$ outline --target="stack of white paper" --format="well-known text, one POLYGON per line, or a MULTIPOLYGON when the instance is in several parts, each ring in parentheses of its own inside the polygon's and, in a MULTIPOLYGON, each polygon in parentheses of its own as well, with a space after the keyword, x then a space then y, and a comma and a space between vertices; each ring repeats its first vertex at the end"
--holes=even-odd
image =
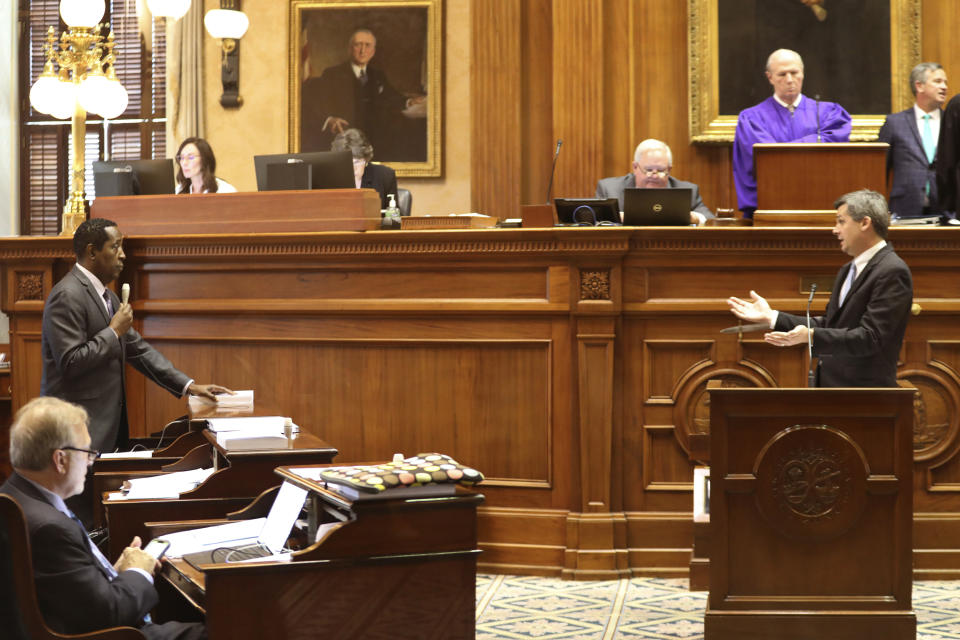
POLYGON ((289 418, 278 416, 250 417, 208 419, 208 428, 216 434, 217 444, 227 451, 272 449, 287 448, 289 441, 287 436, 299 431, 289 418), (291 426, 288 433, 287 425, 291 426))
POLYGON ((143 499, 178 498, 180 494, 194 489, 208 478, 214 472, 212 468, 176 472, 141 478, 136 478, 124 481, 125 499, 143 499))
POLYGON ((287 418, 280 416, 261 416, 257 417, 248 417, 214 418, 207 419, 208 429, 215 433, 231 431, 241 431, 249 433, 258 432, 258 433, 271 432, 275 432, 282 433, 287 418))
POLYGON ((101 453, 99 457, 103 459, 139 458, 151 458, 154 450, 138 450, 137 451, 115 452, 101 453))

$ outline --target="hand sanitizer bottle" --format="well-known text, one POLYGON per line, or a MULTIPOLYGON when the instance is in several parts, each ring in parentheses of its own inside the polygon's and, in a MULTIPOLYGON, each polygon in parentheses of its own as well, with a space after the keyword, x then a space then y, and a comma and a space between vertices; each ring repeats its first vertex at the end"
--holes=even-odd
POLYGON ((401 225, 400 218, 401 218, 399 209, 396 204, 396 195, 391 193, 387 195, 389 200, 388 206, 385 212, 384 221, 385 228, 399 229, 401 225))

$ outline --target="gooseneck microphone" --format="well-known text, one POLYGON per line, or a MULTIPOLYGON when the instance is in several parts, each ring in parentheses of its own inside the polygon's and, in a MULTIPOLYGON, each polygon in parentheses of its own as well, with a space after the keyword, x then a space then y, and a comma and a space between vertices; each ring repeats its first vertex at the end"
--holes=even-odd
POLYGON ((552 185, 555 173, 556 165, 562 143, 562 139, 558 139, 554 157, 551 171, 550 180, 549 180, 546 198, 546 203, 549 204, 552 190, 552 185))
POLYGON ((820 116, 819 105, 820 97, 818 93, 814 97, 815 100, 816 114, 817 142, 822 142, 821 133, 820 116))
POLYGON ((809 364, 808 369, 808 388, 812 388, 816 386, 815 381, 815 371, 813 366, 812 347, 812 337, 810 309, 817 287, 816 283, 811 283, 811 287, 806 310, 806 325, 808 329, 808 360, 809 364))

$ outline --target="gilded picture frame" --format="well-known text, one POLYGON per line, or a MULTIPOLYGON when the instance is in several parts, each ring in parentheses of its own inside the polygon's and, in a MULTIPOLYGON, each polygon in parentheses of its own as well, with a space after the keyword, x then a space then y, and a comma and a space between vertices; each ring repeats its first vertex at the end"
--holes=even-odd
POLYGON ((374 149, 373 161, 390 165, 400 177, 442 177, 442 50, 443 0, 358 1, 354 0, 289 0, 288 107, 288 147, 290 152, 326 151, 338 129, 353 127, 363 130, 374 149), (374 55, 366 60, 354 50, 354 42, 373 39, 374 55))
MULTIPOLYGON (((689 127, 691 142, 719 144, 733 142, 738 110, 729 109, 730 113, 720 113, 720 88, 730 81, 721 77, 720 50, 722 22, 718 8, 719 0, 688 0, 689 17, 688 62, 689 127)), ((921 61, 921 0, 889 0, 889 78, 884 78, 884 85, 889 79, 890 109, 884 113, 859 113, 852 111, 853 121, 851 141, 875 141, 887 114, 908 108, 914 99, 907 83, 911 68, 921 61)), ((739 72, 763 77, 763 62, 754 68, 746 64, 739 72)), ((812 68, 807 60, 805 74, 808 79, 817 74, 827 74, 832 70, 812 68)), ((878 81, 876 77, 862 73, 862 82, 878 81)), ((739 110, 759 102, 743 99, 739 110)), ((825 100, 839 101, 833 95, 820 97, 825 100)), ((824 2, 826 12, 831 10, 830 2, 824 2)), ((796 5, 808 11, 798 0, 796 5)), ((807 80, 803 90, 807 94, 807 80)), ((880 37, 879 33, 870 36, 880 37)))

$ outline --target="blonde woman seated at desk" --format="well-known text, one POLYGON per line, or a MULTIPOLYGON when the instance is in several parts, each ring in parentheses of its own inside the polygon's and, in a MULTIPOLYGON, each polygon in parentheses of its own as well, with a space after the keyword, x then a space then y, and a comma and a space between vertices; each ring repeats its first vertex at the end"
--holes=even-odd
POLYGON ((206 140, 196 137, 189 137, 182 142, 176 156, 178 166, 177 179, 177 194, 214 193, 231 193, 238 192, 236 188, 227 182, 215 176, 216 166, 216 160, 212 149, 206 140))

